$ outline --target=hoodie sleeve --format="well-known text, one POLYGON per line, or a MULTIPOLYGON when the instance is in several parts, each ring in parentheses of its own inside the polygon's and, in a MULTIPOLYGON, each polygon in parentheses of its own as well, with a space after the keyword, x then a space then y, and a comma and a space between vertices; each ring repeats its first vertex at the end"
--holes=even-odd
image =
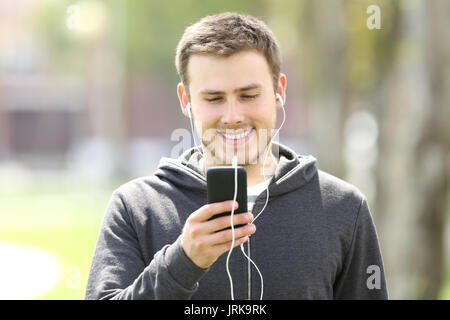
POLYGON ((202 269, 195 265, 186 255, 181 246, 180 237, 173 243, 165 246, 155 253, 150 263, 146 265, 142 256, 137 235, 133 227, 128 213, 120 194, 116 191, 111 198, 104 216, 91 265, 84 299, 189 299, 198 287, 198 282, 208 269, 202 269))
POLYGON ((344 261, 343 267, 334 284, 334 299, 343 299, 348 300, 352 299, 371 300, 379 300, 388 299, 383 263, 375 227, 365 198, 363 198, 357 215, 352 241, 348 252, 344 261))

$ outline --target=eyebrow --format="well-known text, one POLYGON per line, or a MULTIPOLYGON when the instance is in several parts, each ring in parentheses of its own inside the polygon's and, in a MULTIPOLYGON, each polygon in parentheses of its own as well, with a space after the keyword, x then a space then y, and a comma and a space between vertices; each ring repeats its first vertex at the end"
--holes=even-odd
MULTIPOLYGON (((232 91, 236 93, 239 92, 246 91, 254 89, 258 89, 262 87, 263 86, 257 83, 252 83, 254 84, 250 84, 244 87, 238 88, 232 91)), ((220 91, 208 89, 204 89, 200 91, 201 96, 202 95, 213 95, 222 94, 226 93, 224 91, 220 91)))

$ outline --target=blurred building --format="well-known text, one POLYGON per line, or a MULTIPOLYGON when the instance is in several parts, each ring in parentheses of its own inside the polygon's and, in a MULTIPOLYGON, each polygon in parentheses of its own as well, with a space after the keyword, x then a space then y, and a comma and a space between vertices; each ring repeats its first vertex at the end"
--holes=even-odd
POLYGON ((127 82, 120 50, 116 49, 106 33, 96 35, 95 44, 81 50, 84 67, 74 72, 62 72, 52 68, 52 57, 57 53, 49 51, 44 42, 33 34, 29 24, 29 13, 34 9, 31 1, 12 1, 0 3, 0 161, 3 165, 18 164, 22 167, 38 171, 70 170, 92 178, 106 178, 116 173, 130 175, 148 174, 156 164, 160 155, 169 155, 171 146, 163 137, 167 137, 169 128, 176 127, 176 119, 162 107, 169 102, 160 100, 166 94, 163 84, 156 81, 131 80, 127 82))

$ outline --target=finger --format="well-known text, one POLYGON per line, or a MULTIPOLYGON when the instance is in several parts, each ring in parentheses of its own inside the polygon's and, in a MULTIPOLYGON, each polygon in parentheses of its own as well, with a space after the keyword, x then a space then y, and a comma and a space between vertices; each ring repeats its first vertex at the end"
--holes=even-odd
MULTIPOLYGON (((219 256, 228 251, 231 249, 232 241, 230 241, 225 243, 224 243, 214 246, 214 249, 217 256, 219 256)), ((233 248, 235 248, 246 242, 249 238, 249 236, 245 236, 237 239, 235 241, 233 248)))
MULTIPOLYGON (((230 242, 230 246, 233 238, 233 233, 232 229, 225 229, 227 230, 220 231, 206 236, 207 238, 207 242, 214 246, 215 245, 217 245, 230 242)), ((234 229, 234 238, 237 239, 253 234, 256 230, 256 226, 253 224, 247 224, 247 225, 237 228, 234 229)))
MULTIPOLYGON (((218 231, 224 229, 225 229, 231 226, 230 215, 229 215, 221 217, 215 218, 209 221, 205 222, 205 233, 209 233, 218 231)), ((253 214, 249 212, 245 213, 234 214, 233 217, 233 224, 234 226, 242 224, 246 224, 252 221, 253 221, 253 214)))
MULTIPOLYGON (((220 213, 233 211, 232 210, 233 206, 233 200, 228 200, 226 201, 207 204, 201 207, 191 215, 190 219, 193 221, 201 222, 207 220, 213 216, 220 213)), ((236 210, 238 208, 238 204, 236 200, 234 209, 236 210)))

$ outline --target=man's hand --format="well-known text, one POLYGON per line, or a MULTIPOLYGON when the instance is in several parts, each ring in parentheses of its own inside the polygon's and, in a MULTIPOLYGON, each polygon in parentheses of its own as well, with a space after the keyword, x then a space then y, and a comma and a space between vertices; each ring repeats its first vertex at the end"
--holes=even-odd
MULTIPOLYGON (((190 215, 184 226, 181 237, 181 246, 189 258, 198 266, 205 269, 212 265, 221 255, 230 249, 232 242, 232 229, 221 230, 231 226, 230 221, 230 216, 225 216, 208 220, 214 215, 225 212, 230 212, 232 209, 233 200, 228 201, 213 203, 204 205, 190 215)), ((253 220, 253 215, 249 212, 233 215, 233 225, 245 224, 246 225, 235 229, 235 241, 234 248, 247 241, 249 236, 255 232, 256 228, 254 224, 247 224, 253 220)), ((236 201, 235 210, 239 207, 236 201)))

